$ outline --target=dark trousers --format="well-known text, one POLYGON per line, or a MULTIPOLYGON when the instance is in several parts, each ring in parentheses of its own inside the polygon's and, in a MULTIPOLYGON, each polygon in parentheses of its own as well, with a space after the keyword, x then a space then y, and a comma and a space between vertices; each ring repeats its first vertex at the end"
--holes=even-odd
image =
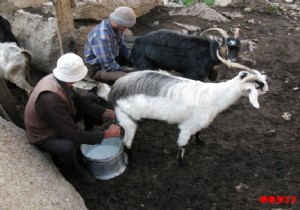
POLYGON ((49 138, 42 142, 38 147, 42 151, 50 153, 52 155, 52 159, 55 164, 61 172, 65 177, 73 177, 78 181, 83 184, 94 184, 96 181, 95 177, 90 174, 83 166, 83 155, 77 151, 79 151, 76 145, 71 141, 67 139, 61 138, 49 138))
MULTIPOLYGON (((59 162, 61 166, 74 171, 82 171, 83 169, 79 163, 78 157, 82 157, 79 148, 81 146, 68 139, 62 138, 64 137, 60 137, 54 136, 56 137, 51 137, 41 142, 40 144, 36 145, 39 149, 50 154, 54 159, 58 163, 59 162)), ((97 96, 92 92, 87 92, 85 95, 81 96, 81 102, 73 100, 76 110, 78 111, 75 117, 74 122, 78 122, 82 119, 84 120, 84 124, 85 130, 93 130, 94 125, 98 125, 102 124, 102 119, 97 119, 93 118, 93 113, 88 112, 91 111, 85 107, 86 103, 99 103, 97 100, 97 96)))
POLYGON ((64 138, 52 137, 54 138, 49 138, 45 140, 40 144, 38 146, 39 149, 50 154, 63 165, 67 168, 69 168, 78 167, 77 154, 78 149, 76 145, 70 140, 64 138))
MULTIPOLYGON (((121 71, 107 71, 103 69, 102 68, 100 64, 98 65, 92 65, 86 64, 87 67, 89 71, 88 70, 88 75, 93 79, 97 81, 103 82, 105 83, 112 84, 119 78, 127 74, 129 72, 121 71)), ((121 66, 132 66, 132 62, 128 61, 120 56, 116 58, 116 62, 121 66)))

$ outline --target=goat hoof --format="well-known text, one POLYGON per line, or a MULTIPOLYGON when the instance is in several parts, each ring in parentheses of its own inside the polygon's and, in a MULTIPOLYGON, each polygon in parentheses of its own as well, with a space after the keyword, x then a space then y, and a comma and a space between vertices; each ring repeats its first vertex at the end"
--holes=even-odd
POLYGON ((180 167, 187 167, 188 166, 188 162, 182 159, 179 160, 178 158, 177 162, 177 166, 180 167))

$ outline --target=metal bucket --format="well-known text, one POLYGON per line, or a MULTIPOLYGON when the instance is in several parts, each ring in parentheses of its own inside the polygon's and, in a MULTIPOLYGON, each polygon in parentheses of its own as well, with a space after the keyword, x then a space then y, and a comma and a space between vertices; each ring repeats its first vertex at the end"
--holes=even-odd
POLYGON ((120 138, 108 138, 103 140, 101 144, 95 145, 91 145, 81 144, 81 151, 84 156, 85 157, 88 169, 97 179, 103 180, 107 180, 115 177, 121 174, 125 171, 127 162, 127 156, 124 151, 124 146, 120 138))

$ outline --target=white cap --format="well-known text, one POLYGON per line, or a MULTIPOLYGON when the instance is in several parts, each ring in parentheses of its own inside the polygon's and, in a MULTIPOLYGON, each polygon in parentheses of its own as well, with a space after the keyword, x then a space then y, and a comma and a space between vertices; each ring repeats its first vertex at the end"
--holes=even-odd
POLYGON ((83 61, 82 58, 77 55, 73 53, 68 53, 63 55, 59 58, 57 62, 57 66, 53 71, 54 76, 58 79, 65 82, 76 82, 82 80, 86 75, 88 71, 87 67, 85 66, 83 61))

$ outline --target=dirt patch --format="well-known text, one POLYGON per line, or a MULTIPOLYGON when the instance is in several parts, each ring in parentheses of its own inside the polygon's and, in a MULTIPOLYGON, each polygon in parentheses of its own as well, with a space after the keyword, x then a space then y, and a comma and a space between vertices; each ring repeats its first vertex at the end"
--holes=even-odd
MULTIPOLYGON (((244 15, 244 19, 235 19, 227 23, 220 23, 202 20, 195 17, 167 16, 168 8, 162 7, 157 7, 148 14, 138 19, 137 24, 133 29, 134 35, 141 35, 157 29, 181 29, 175 22, 199 26, 205 29, 215 25, 221 27, 227 31, 237 26, 241 27, 249 39, 257 39, 257 50, 248 53, 248 58, 254 62, 243 62, 249 66, 263 71, 270 77, 269 92, 259 99, 261 108, 257 110, 249 104, 248 99, 244 98, 219 115, 208 128, 203 130, 203 138, 206 142, 206 146, 199 146, 191 139, 187 147, 185 158, 189 163, 187 167, 177 168, 176 161, 178 128, 174 125, 169 125, 163 122, 153 121, 143 121, 139 127, 132 148, 133 158, 131 164, 122 175, 108 181, 100 181, 94 186, 83 186, 70 180, 85 201, 88 208, 92 210, 151 209, 168 209, 185 210, 189 209, 210 210, 227 210, 232 209, 251 210, 262 209, 266 210, 277 209, 300 209, 300 164, 299 160, 300 148, 299 128, 300 120, 300 96, 299 87, 300 75, 299 42, 300 32, 294 29, 299 26, 299 19, 288 16, 256 12, 244 13, 242 8, 220 8, 215 10, 222 12, 239 12, 244 15), (270 203, 262 204, 259 200, 262 196, 296 196, 297 200, 295 204, 278 204, 270 203), (290 121, 283 120, 282 116, 286 111, 292 115, 290 121), (154 23, 159 20, 159 24, 154 23)), ((228 69, 224 65, 224 70, 220 71, 219 80, 232 78, 239 70, 228 69)), ((11 87, 22 94, 14 94, 18 101, 26 101, 23 91, 16 88, 11 87)))

